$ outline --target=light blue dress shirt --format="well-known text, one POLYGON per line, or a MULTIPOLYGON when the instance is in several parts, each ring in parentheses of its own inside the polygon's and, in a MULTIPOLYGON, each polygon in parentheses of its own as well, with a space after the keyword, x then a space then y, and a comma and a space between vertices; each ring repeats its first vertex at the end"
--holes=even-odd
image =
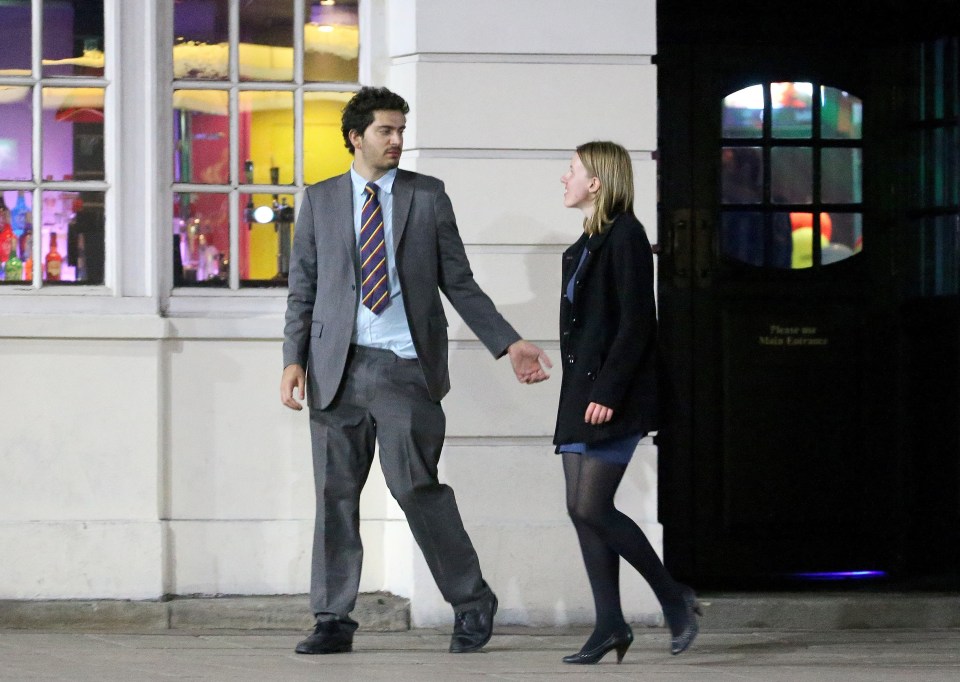
MULTIPOLYGON (((417 357, 405 312, 402 292, 396 265, 396 257, 393 238, 393 200, 392 189, 397 172, 395 168, 374 182, 379 187, 378 197, 383 215, 387 265, 390 294, 390 302, 379 316, 358 302, 356 321, 352 342, 358 345, 389 350, 402 358, 413 359, 417 357)), ((365 187, 368 182, 351 167, 350 171, 353 193, 353 209, 355 240, 359 245, 362 206, 365 202, 365 187)))

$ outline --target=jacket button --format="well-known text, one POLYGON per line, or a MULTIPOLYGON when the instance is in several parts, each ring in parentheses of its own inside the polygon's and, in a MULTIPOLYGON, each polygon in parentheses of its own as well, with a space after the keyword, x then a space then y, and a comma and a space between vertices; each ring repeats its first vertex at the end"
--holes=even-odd
POLYGON ((595 372, 591 371, 587 371, 587 376, 591 381, 595 380, 596 376, 595 372))
POLYGON ((578 320, 579 319, 575 316, 574 315, 571 319, 571 322, 574 324, 576 324, 578 320))
POLYGON ((567 356, 567 360, 568 364, 573 364, 575 361, 575 357, 572 353, 567 356))

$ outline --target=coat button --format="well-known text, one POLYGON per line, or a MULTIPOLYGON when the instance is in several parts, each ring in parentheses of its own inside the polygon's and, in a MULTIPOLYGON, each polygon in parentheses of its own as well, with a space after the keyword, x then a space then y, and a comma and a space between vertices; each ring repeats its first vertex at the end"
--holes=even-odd
POLYGON ((575 357, 572 353, 567 356, 567 360, 568 364, 573 364, 575 361, 575 357))
POLYGON ((592 371, 588 371, 587 374, 588 380, 589 378, 592 382, 596 379, 596 373, 592 371))

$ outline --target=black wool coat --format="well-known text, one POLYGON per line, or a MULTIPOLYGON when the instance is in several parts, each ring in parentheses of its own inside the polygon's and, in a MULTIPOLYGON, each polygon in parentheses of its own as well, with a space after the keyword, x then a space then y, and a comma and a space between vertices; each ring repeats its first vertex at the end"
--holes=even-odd
POLYGON ((623 213, 614 219, 606 231, 588 238, 586 233, 563 253, 560 319, 560 336, 562 380, 554 444, 581 442, 590 443, 658 429, 656 361, 657 327, 654 287, 652 250, 642 225, 632 213, 623 213), (599 426, 584 423, 586 408, 591 401, 613 409, 613 420, 599 426), (587 251, 586 261, 576 278, 573 304, 565 297, 566 286, 577 267, 584 247, 587 251))

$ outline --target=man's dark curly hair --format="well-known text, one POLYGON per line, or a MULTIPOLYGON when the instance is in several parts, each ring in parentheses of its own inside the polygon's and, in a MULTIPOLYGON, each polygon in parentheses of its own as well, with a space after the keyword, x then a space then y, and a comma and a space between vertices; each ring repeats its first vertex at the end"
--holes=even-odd
POLYGON ((374 112, 378 110, 391 111, 399 111, 405 115, 409 112, 409 105, 402 97, 385 88, 363 87, 352 97, 343 110, 341 128, 346 148, 353 154, 355 149, 349 138, 349 132, 354 129, 362 135, 367 128, 374 121, 374 112))

